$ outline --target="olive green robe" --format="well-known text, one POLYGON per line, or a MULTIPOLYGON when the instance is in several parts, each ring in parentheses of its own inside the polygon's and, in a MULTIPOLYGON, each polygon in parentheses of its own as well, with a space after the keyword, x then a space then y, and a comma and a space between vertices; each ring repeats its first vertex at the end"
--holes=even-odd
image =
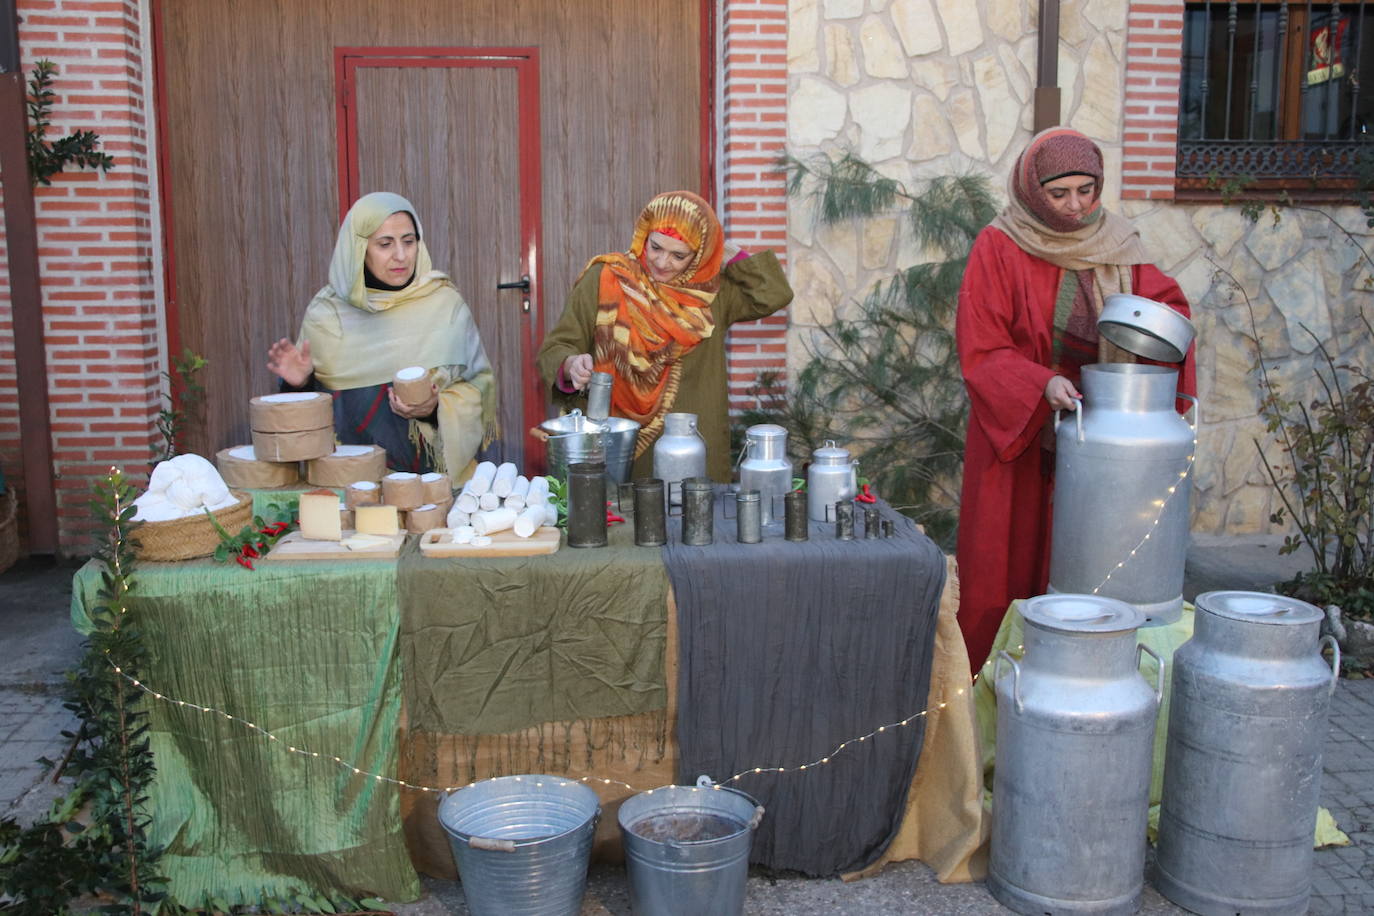
MULTIPOLYGON (((719 482, 729 482, 733 460, 729 452, 729 430, 726 347, 728 326, 736 322, 762 318, 788 305, 794 296, 774 252, 764 251, 727 265, 722 271, 720 289, 711 306, 715 325, 714 331, 683 357, 681 384, 672 411, 697 414, 699 431, 707 445, 707 467, 709 476, 719 482)), ((571 355, 591 353, 598 305, 600 271, 602 267, 586 272, 574 286, 558 324, 545 337, 536 360, 542 379, 552 387, 554 404, 564 410, 587 407, 585 391, 570 395, 560 391, 554 381, 560 366, 571 355)), ((652 475, 652 447, 634 461, 633 477, 647 477, 652 475)))

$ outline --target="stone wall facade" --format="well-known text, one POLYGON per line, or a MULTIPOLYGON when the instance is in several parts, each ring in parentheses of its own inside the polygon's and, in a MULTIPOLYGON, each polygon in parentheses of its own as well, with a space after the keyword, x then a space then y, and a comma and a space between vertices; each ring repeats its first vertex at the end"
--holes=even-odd
MULTIPOLYGON (((1357 207, 1286 208, 1249 222, 1233 204, 1173 201, 1171 162, 1173 138, 1166 119, 1176 116, 1182 3, 1063 0, 1058 66, 1062 122, 1098 140, 1106 159, 1105 205, 1133 218, 1157 264, 1178 280, 1194 309, 1201 411, 1192 523, 1195 536, 1267 534, 1277 502, 1252 439, 1259 439, 1278 458, 1259 417, 1260 389, 1254 368, 1261 350, 1275 378, 1292 394, 1314 395, 1315 342, 1299 326, 1310 328, 1338 358, 1371 365, 1374 346, 1358 317, 1363 309, 1374 319, 1374 294, 1367 290, 1374 239, 1357 207), (1140 177, 1167 176, 1168 181, 1140 181, 1140 177)), ((935 175, 981 173, 1004 195, 1006 175, 1031 134, 1037 27, 1035 5, 1011 0, 790 0, 788 151, 799 158, 850 151, 912 188, 935 175)), ((896 270, 921 260, 893 218, 837 227, 819 227, 805 200, 794 199, 789 210, 789 254, 796 297, 789 339, 789 370, 794 374, 805 364, 814 330, 896 270)))

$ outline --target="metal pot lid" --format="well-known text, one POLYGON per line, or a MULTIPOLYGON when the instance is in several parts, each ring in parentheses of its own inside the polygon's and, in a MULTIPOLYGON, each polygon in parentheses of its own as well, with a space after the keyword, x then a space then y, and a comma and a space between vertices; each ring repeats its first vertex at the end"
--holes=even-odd
POLYGON ((1055 632, 1081 634, 1086 633, 1102 634, 1135 630, 1144 625, 1145 615, 1132 605, 1119 600, 1102 596, 1086 594, 1054 593, 1030 598, 1022 603, 1021 614, 1027 623, 1055 632))
POLYGON ((823 465, 847 465, 850 460, 850 452, 846 449, 837 446, 833 440, 826 440, 824 446, 814 449, 812 453, 812 462, 823 465))
POLYGON ((1195 329, 1190 320, 1167 305, 1144 297, 1119 293, 1106 296, 1098 322, 1099 333, 1113 344, 1133 354, 1161 362, 1177 363, 1182 361, 1195 335, 1195 329))
POLYGON ((752 439, 768 440, 777 439, 785 439, 787 435, 787 431, 784 427, 773 424, 759 424, 747 428, 746 432, 746 436, 752 439))
POLYGON ((1324 615, 1321 609, 1309 603, 1285 596, 1259 592, 1232 590, 1220 590, 1199 594, 1195 600, 1196 608, 1219 617, 1243 622, 1268 625, 1310 625, 1323 619, 1324 615))

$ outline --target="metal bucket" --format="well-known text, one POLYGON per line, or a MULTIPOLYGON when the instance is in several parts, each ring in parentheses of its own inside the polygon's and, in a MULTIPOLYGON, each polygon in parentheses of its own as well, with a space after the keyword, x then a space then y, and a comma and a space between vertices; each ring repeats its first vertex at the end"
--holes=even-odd
POLYGON ((626 418, 613 417, 600 421, 592 420, 584 416, 580 410, 574 409, 569 414, 544 421, 539 428, 548 435, 547 444, 548 474, 566 481, 568 465, 603 461, 606 465, 608 478, 617 484, 628 482, 640 423, 626 418))
POLYGON ((471 785, 445 796, 438 809, 438 818, 450 841, 470 911, 475 916, 575 916, 580 913, 592 843, 600 810, 597 794, 583 784, 553 776, 523 775, 495 778, 471 785))
POLYGON ((633 912, 639 916, 737 916, 743 909, 752 835, 765 810, 741 791, 717 787, 668 786, 638 794, 621 805, 618 818, 625 851, 633 912))

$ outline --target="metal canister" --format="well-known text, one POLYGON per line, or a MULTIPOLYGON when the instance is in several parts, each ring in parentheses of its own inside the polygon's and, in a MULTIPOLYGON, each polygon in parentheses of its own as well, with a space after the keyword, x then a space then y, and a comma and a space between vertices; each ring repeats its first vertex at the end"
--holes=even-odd
POLYGON ((833 519, 833 504, 842 499, 852 499, 857 493, 856 462, 851 460, 849 450, 837 447, 833 440, 826 440, 823 447, 813 450, 807 473, 808 515, 812 520, 825 522, 833 519))
POLYGON ((837 501, 834 505, 834 514, 836 521, 836 538, 842 540, 854 540, 854 503, 850 500, 846 499, 837 501))
POLYGON ((782 505, 783 496, 792 490, 793 468, 786 456, 787 431, 782 427, 772 424, 758 424, 746 429, 746 440, 740 468, 740 490, 756 490, 760 493, 761 525, 766 526, 781 521, 782 505))
POLYGON ((756 490, 740 490, 736 495, 737 542, 747 544, 758 543, 762 540, 761 519, 761 494, 756 490))
POLYGON ((633 481, 634 495, 634 512, 633 523, 636 546, 660 547, 667 543, 666 522, 666 508, 664 498, 664 482, 656 478, 640 478, 633 481))
POLYGON ((1142 610, 1148 625, 1171 623, 1181 616, 1185 554, 1188 542, 1190 483, 1195 431, 1175 410, 1178 371, 1160 366, 1128 364, 1096 364, 1083 367, 1081 382, 1083 400, 1073 423, 1057 419, 1055 490, 1049 592, 1091 593, 1123 600, 1142 610))
POLYGON ((567 542, 570 547, 604 547, 608 544, 606 513, 606 465, 602 462, 586 462, 570 465, 568 469, 568 503, 567 542))
POLYGON ((588 403, 586 415, 591 420, 606 420, 610 414, 613 377, 609 372, 593 372, 587 387, 588 403))
POLYGON ((682 543, 691 546, 704 546, 713 544, 714 501, 714 484, 710 479, 703 477, 695 477, 683 481, 682 534, 682 543))
POLYGON ((881 515, 879 509, 875 506, 869 506, 864 509, 865 528, 864 539, 876 539, 880 537, 881 519, 881 515))
POLYGON ((809 537, 808 501, 807 494, 800 491, 791 491, 785 495, 785 539, 789 541, 806 541, 809 537))
POLYGON ((1024 914, 1081 912, 1127 914, 1138 909, 1143 884, 1153 740, 1164 675, 1164 662, 1135 640, 1144 615, 1123 602, 1091 595, 1055 594, 1028 599, 1023 605, 1025 657, 1018 663, 1004 651, 997 656, 995 679, 1010 662, 1011 676, 997 679, 997 726, 988 889, 1006 907, 1024 914), (1160 665, 1158 684, 1153 690, 1138 671, 1141 651, 1150 653, 1160 665))
POLYGON ((663 480, 672 504, 677 505, 681 500, 681 484, 686 478, 706 477, 707 460, 706 445, 697 428, 697 415, 690 413, 667 413, 664 418, 664 430, 653 445, 653 476, 663 480))
POLYGON ((1194 912, 1204 914, 1238 913, 1295 914, 1307 912, 1313 860, 1313 841, 1329 703, 1339 668, 1339 649, 1330 668, 1320 655, 1322 611, 1313 605, 1276 595, 1241 591, 1214 591, 1197 596, 1194 636, 1175 652, 1154 885, 1166 898, 1194 912))

